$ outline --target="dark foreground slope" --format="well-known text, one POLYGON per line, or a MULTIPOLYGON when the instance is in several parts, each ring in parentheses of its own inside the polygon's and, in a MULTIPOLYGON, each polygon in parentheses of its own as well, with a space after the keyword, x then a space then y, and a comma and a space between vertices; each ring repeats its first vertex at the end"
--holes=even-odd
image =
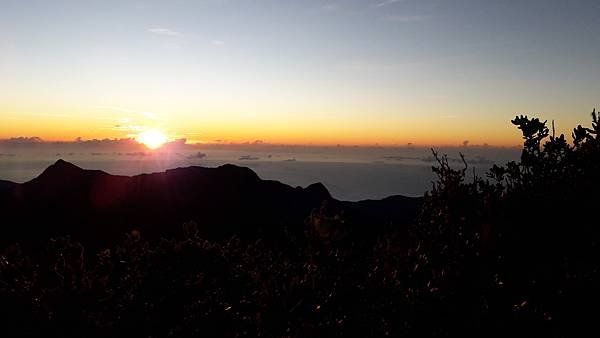
POLYGON ((181 223, 192 221, 198 224, 201 235, 209 239, 224 239, 236 234, 243 237, 274 236, 285 227, 289 231, 304 231, 306 221, 314 210, 319 210, 323 203, 336 210, 350 215, 355 222, 367 218, 374 221, 369 226, 375 227, 392 222, 405 222, 415 215, 420 199, 394 197, 380 201, 350 202, 340 202, 333 199, 325 187, 318 182, 305 188, 298 187, 294 188, 276 181, 261 180, 250 168, 227 165, 216 168, 193 167, 172 169, 162 173, 146 174, 131 177, 115 176, 96 170, 85 170, 62 160, 48 167, 39 177, 23 184, 0 183, 0 193, 2 221, 0 233, 5 244, 11 242, 39 243, 53 236, 69 235, 87 244, 97 246, 112 244, 125 233, 135 229, 141 231, 146 238, 172 237, 181 233, 181 223))

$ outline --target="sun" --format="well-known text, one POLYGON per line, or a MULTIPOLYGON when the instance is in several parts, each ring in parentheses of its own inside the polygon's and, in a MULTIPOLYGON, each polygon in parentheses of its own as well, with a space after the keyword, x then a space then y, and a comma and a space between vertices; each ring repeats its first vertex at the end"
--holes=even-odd
POLYGON ((149 129, 137 135, 136 139, 138 142, 143 144, 150 149, 154 150, 159 148, 164 145, 168 141, 167 137, 164 133, 159 130, 155 129, 149 129))

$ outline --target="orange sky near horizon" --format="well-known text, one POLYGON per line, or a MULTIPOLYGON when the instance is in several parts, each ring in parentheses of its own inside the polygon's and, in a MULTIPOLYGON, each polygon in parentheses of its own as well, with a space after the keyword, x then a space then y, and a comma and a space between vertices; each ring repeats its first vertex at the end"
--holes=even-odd
MULTIPOLYGON (((211 115, 207 114, 163 114, 137 111, 127 108, 97 106, 90 109, 93 113, 78 114, 74 113, 41 112, 31 113, 4 112, 0 103, 0 140, 15 137, 38 137, 48 141, 69 141, 80 137, 84 139, 109 139, 132 138, 149 129, 157 129, 165 133, 170 140, 186 138, 189 143, 241 143, 259 141, 274 144, 326 145, 364 145, 401 146, 411 143, 422 146, 449 146, 460 145, 467 139, 471 145, 516 146, 521 144, 521 134, 509 121, 516 113, 504 114, 504 118, 497 118, 453 115, 435 115, 422 113, 395 118, 380 118, 375 114, 357 119, 349 119, 334 115, 306 116, 299 114, 290 114, 283 116, 256 113, 255 115, 240 114, 232 120, 233 113, 211 115)), ((589 113, 576 114, 570 119, 557 119, 557 132, 569 136, 571 128, 578 123, 585 124, 589 119, 589 113)))
POLYGON ((466 139, 471 144, 485 144, 503 146, 514 146, 520 143, 520 134, 506 120, 504 128, 491 128, 485 132, 482 127, 472 129, 473 125, 460 125, 456 117, 442 117, 437 120, 427 119, 385 124, 374 121, 361 121, 357 124, 350 121, 292 121, 288 123, 275 121, 271 122, 251 119, 237 122, 215 121, 187 123, 183 121, 165 119, 133 121, 123 117, 119 123, 119 118, 109 119, 50 113, 11 114, 7 117, 0 116, 0 140, 15 137, 39 137, 46 141, 69 141, 80 137, 84 139, 105 139, 135 138, 139 133, 149 129, 157 129, 165 133, 170 140, 185 138, 190 143, 241 143, 258 141, 275 144, 326 145, 373 145, 378 144, 384 146, 413 144, 418 145, 459 145, 466 139))

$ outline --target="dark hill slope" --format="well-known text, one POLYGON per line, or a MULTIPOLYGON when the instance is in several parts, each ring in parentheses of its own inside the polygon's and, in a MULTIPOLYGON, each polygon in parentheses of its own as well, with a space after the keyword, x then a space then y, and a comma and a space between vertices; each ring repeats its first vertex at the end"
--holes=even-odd
POLYGON ((213 239, 226 238, 236 233, 242 236, 268 236, 285 227, 299 231, 303 231, 307 217, 325 201, 346 211, 349 216, 358 219, 371 218, 371 226, 393 222, 404 222, 415 214, 421 200, 403 197, 392 197, 380 201, 342 202, 334 200, 325 187, 319 183, 304 188, 298 187, 294 188, 276 181, 262 180, 249 168, 227 165, 216 168, 191 167, 168 170, 161 173, 145 174, 131 177, 110 175, 102 171, 82 169, 60 159, 36 178, 23 184, 5 183, 0 184, 0 211, 4 219, 0 230, 3 242, 19 241, 35 243, 50 236, 71 235, 90 245, 102 245, 117 239, 125 232, 138 228, 148 238, 170 237, 179 234, 183 222, 194 220, 199 226, 201 235, 213 239))

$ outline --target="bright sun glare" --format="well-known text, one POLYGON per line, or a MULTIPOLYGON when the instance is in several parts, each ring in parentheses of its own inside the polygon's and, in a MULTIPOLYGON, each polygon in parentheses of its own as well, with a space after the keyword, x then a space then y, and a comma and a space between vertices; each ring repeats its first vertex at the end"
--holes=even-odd
POLYGON ((151 149, 155 149, 159 148, 167 142, 167 137, 164 133, 159 130, 155 129, 151 129, 143 132, 139 134, 136 138, 137 141, 143 144, 147 147, 151 149))

